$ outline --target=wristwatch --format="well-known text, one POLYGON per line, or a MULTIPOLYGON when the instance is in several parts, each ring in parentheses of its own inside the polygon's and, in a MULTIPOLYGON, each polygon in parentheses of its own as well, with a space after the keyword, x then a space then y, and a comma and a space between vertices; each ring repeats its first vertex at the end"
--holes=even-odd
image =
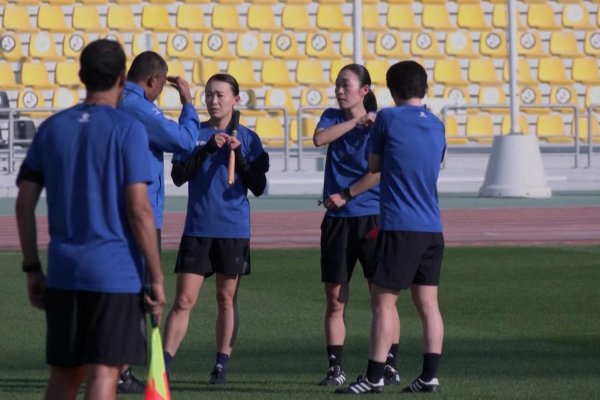
POLYGON ((27 264, 23 263, 22 266, 22 271, 26 273, 39 272, 42 270, 41 264, 39 261, 31 264, 27 264))
POLYGON ((354 198, 351 193, 350 191, 350 187, 346 187, 342 192, 342 193, 341 197, 347 202, 353 199, 354 198))

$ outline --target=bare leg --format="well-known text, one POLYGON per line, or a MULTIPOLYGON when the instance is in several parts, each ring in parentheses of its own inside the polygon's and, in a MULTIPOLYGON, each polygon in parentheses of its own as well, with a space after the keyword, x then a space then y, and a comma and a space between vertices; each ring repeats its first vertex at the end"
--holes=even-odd
POLYGON ((112 366, 96 364, 86 365, 86 379, 87 383, 85 395, 85 400, 116 400, 117 396, 115 389, 117 384, 118 376, 121 366, 112 366))
POLYGON ((216 273, 216 289, 217 313, 216 328, 215 326, 216 336, 217 352, 230 355, 232 350, 232 341, 236 327, 235 328, 236 313, 234 305, 234 298, 236 294, 238 279, 239 275, 231 275, 216 273))
POLYGON ((438 286, 411 285, 411 293, 412 299, 419 313, 422 325, 423 345, 423 353, 430 353, 441 354, 444 331, 443 321, 441 315, 438 304, 437 294, 438 290, 438 286))
POLYGON ((344 311, 349 297, 348 283, 325 283, 326 304, 325 321, 325 329, 326 343, 331 346, 344 345, 346 329, 345 331, 344 311))
POLYGON ((396 304, 399 293, 388 289, 381 288, 376 285, 372 285, 371 305, 373 316, 370 335, 370 340, 369 359, 376 362, 385 363, 388 352, 392 344, 397 340, 400 329, 400 322, 396 304))
MULTIPOLYGON (((74 368, 63 368, 54 366, 50 366, 50 378, 46 389, 45 396, 45 400, 75 400, 79 388, 84 377, 85 371, 83 366, 74 368)), ((111 389, 115 391, 116 382, 111 389)))

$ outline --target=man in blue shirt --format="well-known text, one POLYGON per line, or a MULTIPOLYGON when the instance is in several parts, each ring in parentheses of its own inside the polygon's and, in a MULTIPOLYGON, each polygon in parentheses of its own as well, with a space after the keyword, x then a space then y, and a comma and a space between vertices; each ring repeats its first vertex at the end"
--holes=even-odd
POLYGON ((377 247, 378 258, 372 281, 372 304, 373 316, 367 373, 348 387, 338 390, 339 394, 352 394, 377 393, 383 390, 383 375, 387 353, 395 338, 394 332, 400 332, 400 323, 396 305, 399 291, 410 288, 413 301, 420 315, 423 331, 424 357, 422 374, 402 391, 410 393, 417 392, 437 392, 439 388, 437 373, 442 347, 444 329, 437 298, 437 293, 444 246, 441 220, 438 205, 437 180, 446 145, 444 127, 440 120, 421 104, 427 90, 427 74, 422 66, 412 61, 403 61, 391 66, 386 75, 387 85, 395 102, 396 107, 379 111, 372 133, 371 153, 369 157, 369 169, 372 173, 381 171, 380 186, 380 230, 377 247))
POLYGON ((17 180, 19 188, 16 212, 30 303, 46 312, 47 328, 46 358, 50 368, 50 378, 44 398, 75 398, 81 382, 87 379, 85 399, 116 399, 115 388, 122 365, 144 363, 146 359, 145 333, 140 327, 145 326, 142 302, 142 288, 146 269, 154 300, 145 295, 146 309, 158 316, 165 302, 162 273, 152 212, 147 196, 147 184, 150 180, 147 134, 142 124, 116 108, 125 80, 125 55, 119 43, 103 39, 92 42, 82 51, 80 77, 88 92, 84 102, 54 115, 41 125, 22 165, 17 180), (43 273, 39 259, 36 232, 35 208, 44 187, 47 194, 49 237, 47 278, 43 273))

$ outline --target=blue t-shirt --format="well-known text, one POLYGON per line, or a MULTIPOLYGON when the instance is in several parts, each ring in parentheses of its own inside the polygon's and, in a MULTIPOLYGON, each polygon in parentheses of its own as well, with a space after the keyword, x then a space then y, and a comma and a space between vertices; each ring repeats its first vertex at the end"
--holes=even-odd
MULTIPOLYGON (((325 169, 323 195, 323 200, 333 194, 340 192, 360 179, 368 172, 368 155, 371 127, 355 127, 328 145, 325 169)), ((355 217, 379 214, 379 184, 357 196, 343 207, 336 210, 327 210, 326 215, 337 217, 355 217)), ((329 108, 323 113, 316 128, 327 128, 345 121, 344 111, 338 109, 329 108)))
POLYGON ((445 131, 442 122, 423 106, 404 105, 382 110, 378 113, 372 134, 371 152, 381 156, 381 203, 380 224, 381 230, 396 231, 441 232, 442 226, 438 204, 437 181, 445 148, 445 131))
MULTIPOLYGON (((207 157, 196 174, 188 183, 188 199, 187 212, 184 230, 184 236, 215 238, 231 238, 246 239, 250 238, 250 209, 247 194, 248 189, 242 182, 236 170, 234 185, 229 186, 227 182, 227 175, 229 155, 228 145, 223 147, 207 157)), ((237 137, 241 144, 241 153, 247 162, 253 161, 264 151, 260 140, 257 134, 244 126, 239 125, 237 137)), ((201 122, 201 131, 207 135, 206 139, 219 131, 210 127, 207 122, 201 122)), ((177 161, 184 161, 188 154, 176 154, 172 160, 177 161)))
POLYGON ((146 99, 142 88, 131 82, 126 82, 118 108, 126 112, 143 123, 148 134, 151 154, 151 163, 152 181, 148 187, 149 200, 153 210, 156 226, 159 230, 162 225, 162 216, 164 205, 164 161, 163 152, 173 153, 185 151, 192 151, 197 144, 199 121, 197 114, 192 104, 186 103, 182 108, 178 123, 167 118, 155 104, 146 99))
POLYGON ((143 125, 123 112, 108 106, 80 104, 52 116, 41 124, 24 161, 27 166, 42 175, 46 192, 50 240, 48 254, 47 286, 53 288, 114 293, 139 293, 142 287, 143 261, 127 219, 125 191, 126 185, 151 182, 148 138, 143 125))

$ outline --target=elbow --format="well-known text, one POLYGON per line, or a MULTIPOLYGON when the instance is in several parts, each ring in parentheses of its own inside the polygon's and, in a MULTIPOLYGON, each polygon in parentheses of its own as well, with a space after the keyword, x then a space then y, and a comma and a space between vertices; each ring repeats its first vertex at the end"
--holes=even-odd
POLYGON ((325 144, 320 138, 315 135, 314 137, 313 135, 313 143, 315 146, 316 147, 320 147, 324 145, 325 144))

